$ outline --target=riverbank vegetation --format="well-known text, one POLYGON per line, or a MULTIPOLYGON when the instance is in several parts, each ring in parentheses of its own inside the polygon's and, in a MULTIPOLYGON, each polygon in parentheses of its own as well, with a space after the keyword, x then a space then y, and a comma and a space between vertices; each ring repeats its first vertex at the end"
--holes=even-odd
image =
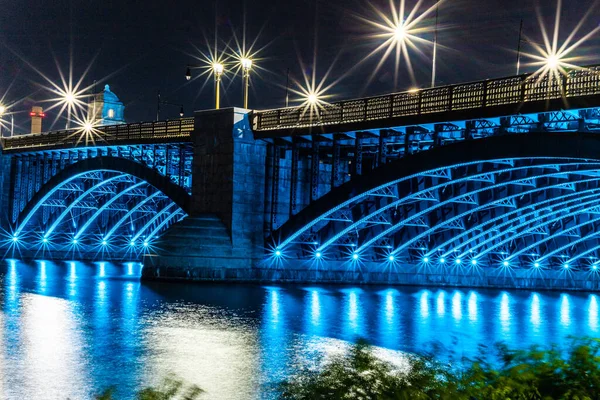
MULTIPOLYGON (((172 375, 170 375, 164 379, 160 386, 154 387, 148 387, 139 391, 134 398, 138 400, 197 400, 203 391, 201 388, 195 385, 186 385, 183 381, 172 375)), ((96 400, 116 400, 115 389, 116 388, 112 387, 107 389, 101 394, 95 397, 96 400)))
POLYGON ((442 363, 429 356, 409 356, 408 368, 400 368, 375 356, 373 348, 364 342, 360 342, 343 355, 335 357, 318 369, 303 369, 280 386, 281 399, 293 400, 342 399, 420 400, 425 399, 479 400, 548 400, 552 399, 577 400, 600 399, 600 341, 595 339, 574 339, 567 348, 560 349, 555 346, 548 349, 533 347, 527 350, 512 350, 503 345, 495 346, 494 357, 490 357, 492 349, 482 348, 481 358, 442 363))
MULTIPOLYGON (((494 348, 480 347, 481 356, 475 359, 463 359, 439 362, 434 355, 407 355, 406 363, 394 364, 377 356, 374 348, 365 342, 361 341, 342 354, 332 357, 317 367, 305 367, 277 386, 276 395, 282 400, 340 400, 344 399, 379 400, 507 400, 589 400, 600 399, 600 339, 573 339, 569 345, 561 348, 554 346, 545 349, 534 347, 527 350, 512 350, 503 345, 498 345, 494 348)), ((192 400, 201 399, 202 389, 194 385, 188 386, 174 376, 169 376, 160 387, 143 389, 136 394, 136 400, 192 400)), ((97 400, 115 400, 113 388, 96 397, 97 400)))

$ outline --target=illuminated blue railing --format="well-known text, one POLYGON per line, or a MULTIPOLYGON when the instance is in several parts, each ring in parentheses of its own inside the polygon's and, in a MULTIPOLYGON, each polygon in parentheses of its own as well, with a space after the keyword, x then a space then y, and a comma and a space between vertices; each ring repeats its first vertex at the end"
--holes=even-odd
POLYGON ((108 146, 123 143, 134 143, 138 141, 170 141, 179 140, 183 142, 189 141, 191 133, 194 129, 194 118, 182 118, 177 120, 157 121, 105 126, 94 128, 94 132, 89 135, 91 139, 86 142, 85 133, 80 129, 63 130, 37 134, 20 135, 15 137, 2 139, 2 147, 5 152, 30 151, 45 149, 81 147, 88 147, 91 140, 98 146, 108 146))
POLYGON ((541 79, 533 74, 525 74, 517 76, 447 86, 416 90, 373 97, 343 101, 318 106, 318 111, 311 112, 304 107, 295 107, 253 112, 253 130, 262 131, 332 125, 380 120, 403 117, 410 117, 455 111, 471 110, 539 101, 600 95, 600 66, 592 66, 584 69, 573 70, 559 79, 548 77, 541 79))

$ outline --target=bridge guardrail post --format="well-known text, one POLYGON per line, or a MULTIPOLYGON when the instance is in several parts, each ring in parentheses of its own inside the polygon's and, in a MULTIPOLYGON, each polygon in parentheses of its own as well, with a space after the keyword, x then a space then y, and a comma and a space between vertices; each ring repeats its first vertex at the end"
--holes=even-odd
POLYGON ((482 108, 485 108, 487 104, 487 97, 489 80, 485 80, 483 84, 483 88, 482 103, 482 108))

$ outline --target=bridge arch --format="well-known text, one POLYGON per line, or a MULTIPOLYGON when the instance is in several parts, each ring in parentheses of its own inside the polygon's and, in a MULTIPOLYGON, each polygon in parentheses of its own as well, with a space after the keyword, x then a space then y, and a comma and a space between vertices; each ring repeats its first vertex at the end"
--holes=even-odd
POLYGON ((313 262, 317 259, 355 263, 377 263, 384 269, 392 263, 420 264, 445 263, 498 266, 525 267, 559 267, 600 268, 600 236, 595 233, 600 227, 600 136, 590 133, 547 133, 500 136, 451 144, 413 155, 382 166, 363 176, 356 177, 312 203, 273 233, 271 239, 276 249, 272 255, 313 262))
POLYGON ((132 160, 105 156, 82 159, 68 166, 47 181, 24 207, 12 229, 10 244, 34 247, 50 247, 54 249, 79 248, 84 251, 91 248, 129 244, 129 249, 149 247, 152 240, 169 226, 185 217, 190 211, 190 196, 186 190, 158 172, 132 160))

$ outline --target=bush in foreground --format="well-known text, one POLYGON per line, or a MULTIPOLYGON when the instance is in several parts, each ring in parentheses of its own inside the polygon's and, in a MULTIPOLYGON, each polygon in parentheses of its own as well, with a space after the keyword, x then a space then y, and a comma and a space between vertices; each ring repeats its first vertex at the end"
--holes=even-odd
POLYGON ((500 362, 491 363, 486 357, 463 361, 460 366, 441 363, 428 356, 409 356, 409 367, 403 370, 375 356, 371 347, 364 342, 360 342, 343 355, 335 357, 320 369, 304 369, 279 386, 280 399, 297 400, 336 399, 393 399, 397 400, 404 399, 526 400, 541 399, 587 400, 600 399, 600 341, 593 339, 574 339, 566 351, 562 351, 555 346, 545 350, 535 347, 523 351, 511 350, 501 344, 497 348, 500 362))
MULTIPOLYGON (((136 400, 196 400, 204 390, 195 385, 186 386, 184 382, 171 375, 164 379, 160 387, 150 387, 140 390, 135 397, 136 400)), ((96 396, 96 400, 113 400, 117 398, 114 396, 115 388, 109 388, 100 395, 96 396)))

